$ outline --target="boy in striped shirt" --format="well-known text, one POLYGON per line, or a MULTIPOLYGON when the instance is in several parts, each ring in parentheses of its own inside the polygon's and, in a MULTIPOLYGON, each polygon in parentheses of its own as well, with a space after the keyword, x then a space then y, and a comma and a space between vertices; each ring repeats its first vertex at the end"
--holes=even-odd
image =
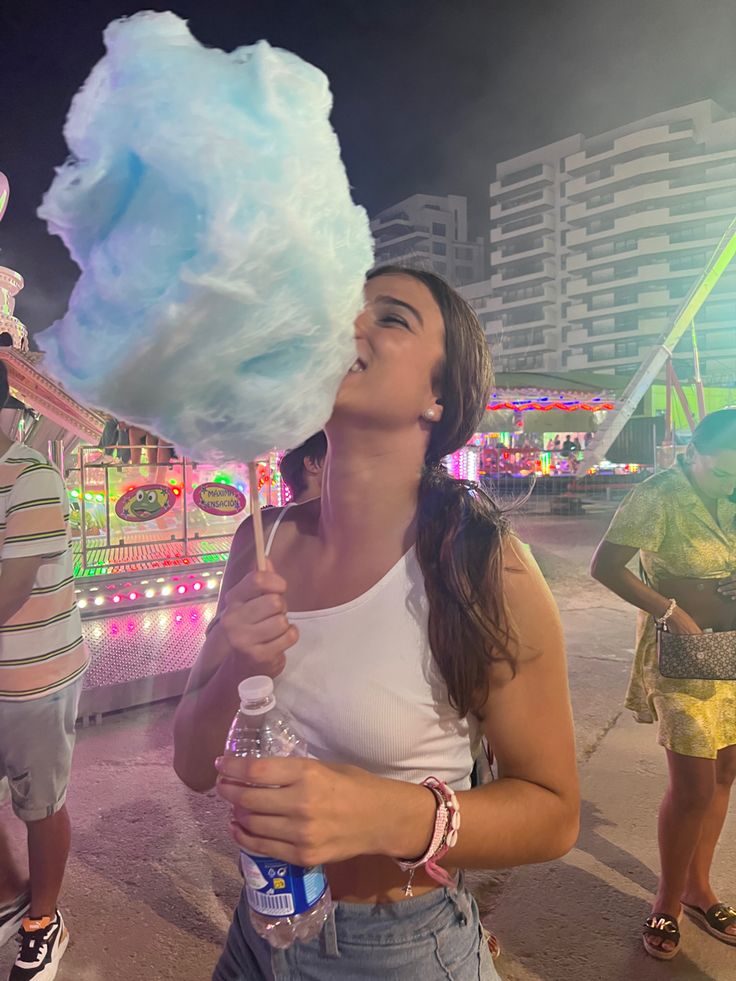
MULTIPOLYGON (((0 829, 0 944, 17 933, 21 944, 9 981, 51 980, 57 974, 58 964, 68 942, 68 934, 57 905, 70 844, 70 823, 65 804, 74 740, 74 727, 83 674, 88 663, 75 596, 72 559, 70 553, 68 500, 61 476, 40 453, 10 440, 0 431, 0 797, 9 794, 15 814, 26 824, 30 879, 27 893, 0 829)), ((0 407, 8 397, 8 380, 4 363, 0 360, 0 407)))

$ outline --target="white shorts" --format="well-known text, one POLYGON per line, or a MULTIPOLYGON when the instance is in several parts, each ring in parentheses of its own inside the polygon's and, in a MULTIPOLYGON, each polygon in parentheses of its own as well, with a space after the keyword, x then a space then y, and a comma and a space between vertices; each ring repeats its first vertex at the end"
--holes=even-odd
POLYGON ((0 804, 4 803, 9 793, 15 814, 24 822, 38 821, 51 816, 64 805, 68 786, 75 736, 75 724, 82 683, 81 677, 62 690, 44 698, 14 702, 9 700, 0 702, 0 804))

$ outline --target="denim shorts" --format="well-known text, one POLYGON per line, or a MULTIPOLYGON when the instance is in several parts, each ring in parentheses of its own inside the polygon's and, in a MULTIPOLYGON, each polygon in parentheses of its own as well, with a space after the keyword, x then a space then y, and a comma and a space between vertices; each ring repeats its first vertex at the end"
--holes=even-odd
POLYGON ((15 814, 24 822, 34 822, 50 817, 60 809, 65 802, 70 773, 75 736, 75 724, 82 683, 81 678, 54 694, 34 700, 0 701, 0 804, 4 803, 9 793, 15 814))
POLYGON ((243 893, 235 913, 223 953, 213 975, 214 981, 380 981, 500 981, 487 944, 475 900, 465 888, 461 877, 457 892, 444 888, 399 902, 374 905, 336 902, 320 937, 308 943, 297 942, 288 950, 274 950, 256 934, 250 923, 247 902, 243 893))

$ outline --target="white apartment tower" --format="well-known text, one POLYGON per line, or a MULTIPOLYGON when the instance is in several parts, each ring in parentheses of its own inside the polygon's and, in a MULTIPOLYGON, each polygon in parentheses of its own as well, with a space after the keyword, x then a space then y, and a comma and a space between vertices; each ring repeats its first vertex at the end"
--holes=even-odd
POLYGON ((375 241, 377 264, 402 262, 438 272, 456 286, 482 279, 486 273, 484 244, 481 238, 470 241, 468 237, 467 198, 457 195, 440 196, 416 194, 382 211, 370 221, 375 241))
POLYGON ((560 258, 564 249, 564 159, 580 148, 582 137, 575 136, 497 165, 496 180, 491 186, 491 278, 484 296, 472 296, 473 291, 465 293, 476 308, 491 343, 497 369, 504 371, 556 371, 562 367, 560 350, 564 309, 564 270, 560 258))
MULTIPOLYGON (((491 281, 462 290, 478 310, 493 346, 499 371, 561 371, 577 369, 631 374, 651 349, 693 285, 736 214, 736 117, 709 100, 657 114, 590 139, 579 135, 499 164, 491 192, 491 281)), ((736 263, 725 273, 696 320, 701 369, 706 383, 736 384, 736 263)), ((678 347, 674 360, 680 376, 693 374, 689 335, 678 347)))

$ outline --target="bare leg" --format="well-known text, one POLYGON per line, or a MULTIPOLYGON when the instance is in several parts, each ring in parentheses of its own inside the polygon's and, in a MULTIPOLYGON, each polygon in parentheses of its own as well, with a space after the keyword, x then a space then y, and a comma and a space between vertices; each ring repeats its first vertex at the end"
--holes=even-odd
POLYGON ((128 427, 129 442, 130 441, 131 464, 135 466, 140 466, 141 460, 142 447, 144 442, 145 434, 143 430, 133 426, 128 427))
MULTIPOLYGON (((715 851, 727 814, 731 790, 736 774, 736 745, 720 750, 716 762, 716 782, 713 800, 704 820, 700 838, 689 866, 682 899, 690 905, 697 906, 705 911, 719 901, 710 884, 710 873, 715 851)), ((726 932, 736 936, 736 926, 730 926, 726 932)))
POLYGON ((22 874, 8 836, 2 824, 0 824, 0 906, 4 905, 22 894, 28 887, 28 881, 22 874))
MULTIPOLYGON (((716 778, 716 761, 681 755, 666 749, 669 771, 669 785, 660 808, 658 828, 661 874, 658 892, 653 907, 653 914, 678 917, 681 911, 681 898, 684 892, 689 867, 701 836, 706 817, 714 801, 716 778)), ((650 939, 650 943, 670 951, 674 946, 673 941, 650 939)))
POLYGON ((28 845, 31 891, 31 904, 30 915, 34 918, 51 917, 55 915, 69 851, 71 838, 71 826, 66 806, 64 806, 51 817, 27 823, 28 845))
POLYGON ((156 466, 158 462, 158 452, 159 440, 158 438, 149 434, 146 437, 146 453, 149 466, 156 466))

